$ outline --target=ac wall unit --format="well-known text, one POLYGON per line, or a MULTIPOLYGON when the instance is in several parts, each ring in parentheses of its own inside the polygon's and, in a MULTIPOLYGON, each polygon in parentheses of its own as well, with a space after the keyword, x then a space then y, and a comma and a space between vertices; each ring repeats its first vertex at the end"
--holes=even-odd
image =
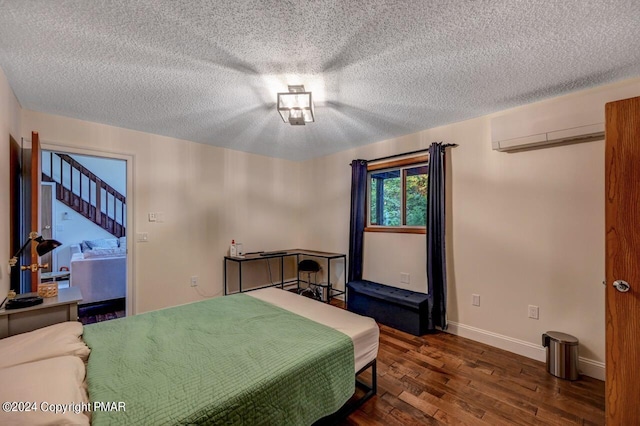
POLYGON ((600 140, 604 140, 604 123, 581 126, 562 130, 503 140, 492 140, 492 149, 502 152, 511 152, 515 151, 546 147, 556 145, 562 145, 600 140))
POLYGON ((558 145, 599 140, 604 140, 604 103, 592 96, 572 97, 553 102, 543 102, 523 107, 491 119, 492 149, 503 152, 511 152, 558 145))

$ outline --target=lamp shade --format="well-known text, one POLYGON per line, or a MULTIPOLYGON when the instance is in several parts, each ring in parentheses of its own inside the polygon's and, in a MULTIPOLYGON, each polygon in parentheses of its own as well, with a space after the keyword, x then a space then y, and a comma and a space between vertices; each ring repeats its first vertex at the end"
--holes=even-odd
POLYGON ((47 240, 43 239, 41 240, 43 241, 39 241, 36 247, 36 251, 39 256, 42 256, 50 252, 61 245, 63 245, 61 243, 56 240, 50 239, 47 240))

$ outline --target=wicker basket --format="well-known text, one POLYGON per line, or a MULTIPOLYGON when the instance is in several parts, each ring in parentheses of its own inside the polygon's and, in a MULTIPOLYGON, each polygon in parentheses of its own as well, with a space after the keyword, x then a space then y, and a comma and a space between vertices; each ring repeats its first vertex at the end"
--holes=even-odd
POLYGON ((52 297, 56 297, 58 294, 58 283, 56 282, 53 282, 49 283, 39 283, 38 286, 38 291, 37 289, 38 296, 45 298, 52 297))

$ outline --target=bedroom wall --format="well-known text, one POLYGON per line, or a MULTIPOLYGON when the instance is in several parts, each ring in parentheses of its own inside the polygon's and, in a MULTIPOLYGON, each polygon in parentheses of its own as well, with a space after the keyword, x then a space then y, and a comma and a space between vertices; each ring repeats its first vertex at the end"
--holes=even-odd
MULTIPOLYGON (((302 197, 302 206, 314 206, 303 211, 303 245, 330 251, 348 252, 350 185, 350 161, 356 158, 371 159, 428 147, 433 140, 460 144, 457 148, 450 149, 447 162, 448 200, 447 239, 449 286, 448 317, 451 322, 450 331, 542 360, 541 334, 549 330, 560 330, 574 335, 580 339, 581 368, 596 376, 604 374, 604 265, 604 142, 600 141, 510 154, 491 150, 490 115, 357 148, 304 163, 302 177, 308 198, 302 197), (540 320, 527 319, 527 307, 531 304, 540 307, 540 320), (472 293, 481 295, 481 307, 472 307, 472 293)), ((417 291, 426 289, 424 237, 381 233, 365 233, 364 278, 399 286, 400 272, 411 272, 411 288, 417 291)), ((603 118, 605 101, 640 95, 640 79, 570 95, 580 100, 583 95, 596 93, 602 99, 603 118)), ((544 101, 550 109, 558 105, 559 98, 544 101)))
POLYGON ((19 144, 21 133, 20 129, 21 121, 21 107, 9 85, 3 70, 0 67, 0 182, 2 182, 0 190, 0 287, 0 295, 3 299, 9 290, 10 284, 10 280, 8 268, 6 262, 14 254, 9 252, 10 207, 9 204, 9 172, 10 168, 9 159, 9 146, 10 134, 19 144))
MULTIPOLYGON (((292 162, 175 139, 106 125, 24 110, 22 126, 22 135, 30 135, 31 130, 38 130, 44 148, 79 150, 86 155, 125 154, 133 157, 133 188, 128 197, 132 202, 134 224, 129 225, 129 246, 133 268, 135 313, 199 300, 206 296, 222 295, 223 259, 232 238, 243 243, 245 251, 275 250, 299 245, 298 230, 299 204, 297 182, 300 165, 292 162), (148 222, 148 212, 164 212, 164 223, 148 222), (149 242, 136 242, 135 232, 148 232, 149 242), (190 288, 190 276, 198 276, 199 287, 190 288)), ((260 266, 255 274, 261 278, 265 273, 260 266)))

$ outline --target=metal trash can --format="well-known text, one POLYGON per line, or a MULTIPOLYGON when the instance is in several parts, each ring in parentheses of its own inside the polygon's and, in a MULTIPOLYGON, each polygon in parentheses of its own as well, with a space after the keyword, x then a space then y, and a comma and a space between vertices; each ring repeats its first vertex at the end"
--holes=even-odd
POLYGON ((577 338, 565 333, 554 331, 548 331, 542 335, 542 345, 547 348, 546 353, 546 359, 547 369, 550 374, 563 379, 574 380, 579 379, 578 366, 579 342, 577 338))

